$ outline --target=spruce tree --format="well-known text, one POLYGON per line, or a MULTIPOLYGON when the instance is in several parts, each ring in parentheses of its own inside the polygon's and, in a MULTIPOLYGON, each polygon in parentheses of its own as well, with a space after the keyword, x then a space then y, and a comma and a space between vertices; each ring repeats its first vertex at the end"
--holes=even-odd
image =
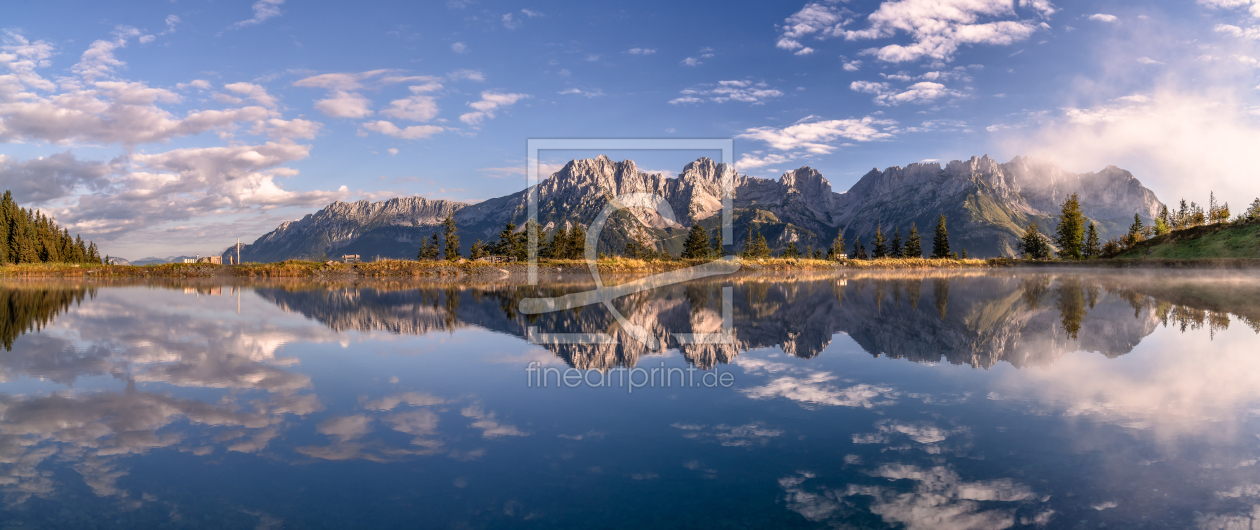
POLYGON ((1081 210, 1077 194, 1073 193, 1062 204, 1056 232, 1055 244, 1059 247, 1058 256, 1062 259, 1082 259, 1082 244, 1085 234, 1085 219, 1081 210))
POLYGON ((443 236, 445 240, 445 259, 449 261, 453 261, 457 260, 461 257, 460 244, 455 222, 453 218, 452 212, 449 212, 442 224, 443 228, 443 236))
POLYGON ((854 259, 866 260, 868 258, 865 245, 860 241, 860 236, 855 236, 854 244, 854 248, 853 252, 851 256, 854 259))
MULTIPOLYGON (((575 224, 569 235, 569 253, 572 259, 585 259, 587 236, 585 230, 581 225, 575 224)), ((518 256, 523 256, 525 252, 523 241, 519 246, 517 253, 518 256)), ((517 257, 524 261, 525 257, 517 257)))
POLYGON ((710 244, 708 234, 704 227, 697 223, 692 226, 685 242, 681 257, 685 259, 701 259, 709 257, 710 251, 710 244))
POLYGON ((1083 255, 1087 257, 1099 257, 1101 250, 1100 241, 1095 224, 1091 222, 1088 228, 1085 242, 1083 250, 1083 255))
POLYGON ((782 257, 786 259, 793 259, 799 257, 799 252, 793 241, 789 241, 782 257))
POLYGON ((942 214, 939 218, 934 232, 933 249, 932 257, 939 259, 947 259, 951 257, 947 230, 946 225, 946 216, 942 214))
POLYGON ((517 225, 509 221, 500 233, 498 242, 493 245, 492 253, 496 255, 506 257, 513 256, 518 244, 519 235, 515 232, 517 225))
POLYGON ((912 222, 912 226, 908 234, 907 241, 903 253, 903 257, 920 259, 923 257, 921 243, 921 238, 916 226, 912 222))
POLYGON ((720 259, 723 254, 723 250, 721 229, 714 229, 710 250, 710 257, 713 259, 720 259))
POLYGON ((474 261, 485 256, 485 252, 483 242, 478 238, 470 247, 470 252, 469 259, 474 261))
POLYGON ((884 235, 882 231, 882 226, 877 224, 877 228, 875 236, 873 240, 872 253, 872 258, 877 259, 885 258, 887 255, 887 246, 884 235))
POLYGON ((899 229, 900 228, 895 227, 894 234, 889 251, 889 257, 899 258, 902 257, 903 251, 903 244, 899 229))
POLYGON ((1124 239, 1125 246, 1131 246, 1143 240, 1143 224, 1138 214, 1135 213, 1134 217, 1134 221, 1124 239))

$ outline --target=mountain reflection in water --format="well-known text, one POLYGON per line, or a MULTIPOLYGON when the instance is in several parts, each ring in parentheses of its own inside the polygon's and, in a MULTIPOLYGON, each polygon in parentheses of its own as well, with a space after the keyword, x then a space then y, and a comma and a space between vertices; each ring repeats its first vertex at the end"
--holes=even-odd
MULTIPOLYGON (((617 300, 614 305, 633 323, 643 327, 697 368, 710 369, 754 348, 777 347, 790 355, 807 359, 822 353, 837 332, 849 335, 868 353, 919 362, 947 362, 988 369, 1003 360, 1017 367, 1049 365, 1069 351, 1090 351, 1113 357, 1128 353, 1158 326, 1225 329, 1233 318, 1260 333, 1260 299, 1238 295, 1236 283, 1192 278, 1134 279, 1118 275, 1085 275, 1069 272, 1054 274, 849 275, 844 277, 740 278, 733 281, 701 281, 637 293, 617 300), (734 344, 679 344, 673 333, 718 333, 721 328, 721 287, 734 285, 734 344), (1239 302, 1221 307, 1213 291, 1239 302)), ((383 331, 418 335, 473 326, 525 338, 530 325, 552 333, 607 333, 617 338, 616 344, 542 344, 574 368, 603 370, 635 366, 650 351, 645 344, 626 335, 608 312, 599 307, 524 316, 515 310, 522 299, 588 289, 589 285, 575 284, 566 289, 539 289, 520 286, 408 287, 402 285, 376 288, 369 285, 322 288, 256 288, 259 295, 286 310, 301 313, 336 330, 383 331)))
POLYGON ((1260 327, 1260 283, 1246 275, 997 270, 984 272, 743 275, 640 292, 614 301, 619 312, 663 341, 665 351, 653 351, 627 335, 601 306, 527 316, 518 311, 521 299, 587 290, 584 281, 539 288, 494 284, 264 281, 8 282, 0 284, 0 338, 0 525, 35 527, 414 527, 417 520, 453 527, 730 527, 988 528, 1096 526, 1151 518, 1172 527, 1220 528, 1253 525, 1260 495, 1253 411, 1260 410, 1260 373, 1248 352, 1260 327), (526 389, 523 368, 529 359, 598 371, 671 363, 740 374, 738 386, 724 391, 668 388, 630 394, 589 389, 526 389), (720 332, 723 287, 732 287, 734 344, 679 344, 672 334, 720 332), (530 326, 547 333, 608 333, 617 344, 528 344, 530 326), (625 510, 627 504, 663 506, 666 514, 625 510), (700 520, 695 505, 722 506, 700 520))

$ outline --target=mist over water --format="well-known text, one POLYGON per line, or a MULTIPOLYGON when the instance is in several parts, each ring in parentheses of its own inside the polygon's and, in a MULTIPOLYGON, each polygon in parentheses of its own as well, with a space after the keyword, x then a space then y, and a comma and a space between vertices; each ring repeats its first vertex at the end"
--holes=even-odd
POLYGON ((1 522, 9 526, 188 527, 464 527, 1095 528, 1246 528, 1260 513, 1260 421, 1260 369, 1255 359, 1260 320, 1260 282, 1247 273, 1123 272, 1018 269, 962 272, 739 275, 640 292, 615 300, 616 309, 661 342, 660 350, 635 339, 600 305, 530 316, 519 312, 521 299, 589 290, 580 278, 542 288, 490 283, 465 285, 394 282, 7 282, 0 285, 0 474, 1 522), (531 386, 528 366, 596 379, 650 368, 730 375, 733 385, 531 386), (730 287, 732 341, 725 344, 688 344, 677 335, 723 332, 723 288, 730 287), (556 333, 603 334, 617 339, 606 344, 568 344, 538 339, 556 333))

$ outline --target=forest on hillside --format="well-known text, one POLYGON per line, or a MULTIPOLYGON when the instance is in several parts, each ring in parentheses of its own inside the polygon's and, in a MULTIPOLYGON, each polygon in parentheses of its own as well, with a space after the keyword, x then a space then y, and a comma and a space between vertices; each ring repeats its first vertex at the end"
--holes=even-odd
POLYGON ((13 199, 11 192, 5 191, 0 204, 0 263, 7 264, 36 263, 86 263, 101 264, 103 260, 94 242, 86 242, 78 235, 72 237, 67 229, 58 226, 55 221, 38 210, 20 207, 13 199))

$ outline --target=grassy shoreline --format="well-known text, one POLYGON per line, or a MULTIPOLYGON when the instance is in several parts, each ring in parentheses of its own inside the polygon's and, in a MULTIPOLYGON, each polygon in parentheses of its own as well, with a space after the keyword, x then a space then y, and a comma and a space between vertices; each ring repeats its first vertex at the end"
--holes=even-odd
MULTIPOLYGON (((497 264, 478 262, 464 262, 391 260, 356 264, 327 264, 316 262, 291 260, 277 263, 232 265, 184 264, 91 266, 78 264, 28 264, 0 266, 0 278, 48 277, 99 278, 191 278, 197 277, 286 278, 416 277, 449 279, 476 278, 506 279, 526 274, 526 265, 521 263, 497 264)), ((1074 261, 1033 261, 1002 258, 957 260, 949 259, 892 259, 839 261, 772 258, 742 261, 741 269, 748 271, 808 271, 906 269, 960 269, 1020 267, 1157 268, 1184 268, 1233 269, 1260 268, 1260 259, 1242 258, 1199 258, 1195 259, 1121 258, 1074 261)), ((615 258, 598 261, 600 274, 651 274, 676 270, 700 264, 705 260, 648 261, 615 258)), ((548 260, 539 263, 539 272, 543 277, 589 273, 588 264, 578 260, 548 260)))

